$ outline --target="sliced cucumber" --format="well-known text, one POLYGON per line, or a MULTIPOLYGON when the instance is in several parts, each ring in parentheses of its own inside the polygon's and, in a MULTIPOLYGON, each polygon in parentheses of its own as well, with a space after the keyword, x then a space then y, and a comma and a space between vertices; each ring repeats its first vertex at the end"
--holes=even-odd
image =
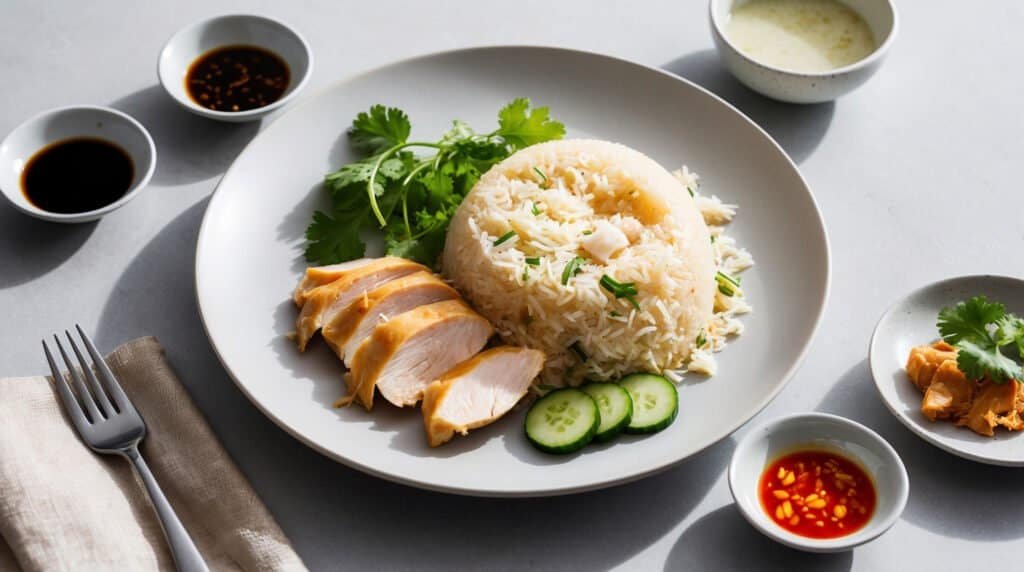
POLYGON ((592 382, 584 385, 581 389, 592 397, 598 406, 601 421, 594 438, 602 442, 610 440, 617 436, 630 422, 633 412, 633 404, 629 393, 622 387, 613 383, 592 382))
POLYGON ((578 389, 566 388, 551 392, 534 403, 527 414, 525 422, 525 432, 528 439, 534 446, 545 452, 559 454, 574 452, 591 442, 599 427, 601 418, 596 402, 586 393, 578 389))
POLYGON ((625 429, 627 433, 652 433, 662 430, 671 424, 677 416, 678 410, 678 393, 675 385, 662 376, 653 374, 640 373, 627 376, 620 381, 620 385, 628 391, 633 403, 633 412, 631 420, 625 429))

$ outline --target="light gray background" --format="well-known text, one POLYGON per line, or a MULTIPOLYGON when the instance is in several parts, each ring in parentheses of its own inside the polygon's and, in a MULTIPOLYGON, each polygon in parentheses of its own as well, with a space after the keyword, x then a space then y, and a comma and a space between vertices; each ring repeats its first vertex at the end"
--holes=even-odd
POLYGON ((131 204, 95 224, 66 227, 38 222, 0 204, 0 373, 7 375, 43 373, 38 339, 77 320, 107 349, 139 335, 155 334, 213 427, 312 569, 717 569, 979 569, 1016 563, 1024 545, 1024 472, 963 462, 926 444, 901 426, 877 399, 865 361, 872 325, 887 306, 911 288, 951 275, 978 273, 1024 274, 1024 192, 1020 180, 1024 130, 1021 22, 1024 2, 901 1, 901 34, 880 73, 857 92, 835 103, 802 108, 770 102, 737 85, 716 62, 703 1, 645 2, 392 2, 294 2, 185 0, 144 7, 130 2, 6 2, 0 3, 0 134, 39 110, 74 103, 110 104, 134 115, 150 129, 158 145, 159 163, 152 185, 131 204), (774 544, 749 528, 732 505, 724 473, 736 436, 673 469, 631 485, 568 497, 528 500, 485 500, 428 493, 380 481, 333 463, 287 436, 249 404, 220 367, 201 328, 193 292, 193 258, 197 231, 210 194, 227 165, 262 126, 217 124, 180 111, 157 86, 155 60, 165 38, 188 23, 214 14, 245 11, 281 17, 303 31, 316 54, 316 70, 307 95, 334 80, 386 62, 437 50, 506 43, 548 44, 593 50, 658 66, 693 80, 729 100, 773 134, 799 165, 817 195, 831 237, 834 266, 831 302, 808 359, 787 388, 752 424, 800 410, 836 412, 872 426, 894 445, 908 465, 913 490, 904 516, 886 536, 853 552, 826 556, 801 554, 774 544))

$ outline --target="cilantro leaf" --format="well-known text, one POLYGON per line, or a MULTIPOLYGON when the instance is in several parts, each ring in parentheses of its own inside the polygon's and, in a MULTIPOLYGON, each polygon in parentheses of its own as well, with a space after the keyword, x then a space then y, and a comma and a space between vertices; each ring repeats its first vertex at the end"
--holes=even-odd
POLYGON ((1001 382, 1011 379, 1019 379, 1023 376, 1021 366, 1000 351, 996 345, 964 339, 955 345, 958 349, 957 360, 957 366, 968 378, 976 380, 988 377, 997 382, 1001 382))
POLYGON ((309 242, 305 251, 306 258, 309 262, 320 265, 330 264, 362 257, 365 253, 365 244, 358 234, 361 224, 366 217, 365 212, 357 216, 347 215, 337 215, 333 217, 321 211, 316 211, 313 216, 313 222, 308 228, 305 235, 309 242))
POLYGON ((1009 379, 1021 379, 1024 372, 1019 364, 1000 349, 1005 346, 1014 346, 1019 357, 1024 356, 1024 320, 1006 312, 1004 304, 989 301, 983 296, 977 296, 968 300, 959 302, 955 306, 942 308, 938 317, 938 328, 943 339, 958 349, 957 360, 958 368, 971 379, 989 378, 1000 383, 1009 379))
POLYGON ((1005 307, 999 303, 991 303, 983 296, 978 296, 965 301, 961 301, 954 306, 944 308, 940 311, 937 324, 942 338, 949 343, 954 345, 963 339, 976 340, 986 339, 990 337, 985 325, 995 322, 1005 315, 1005 307))
POLYGON ((406 113, 397 108, 387 108, 379 104, 371 107, 369 111, 359 113, 354 120, 349 133, 350 140, 354 148, 358 151, 373 155, 380 153, 392 147, 406 142, 411 132, 411 124, 406 113))
POLYGON ((496 133, 502 137, 507 143, 516 149, 521 149, 534 144, 561 138, 565 133, 564 125, 549 118, 549 109, 545 107, 530 108, 530 100, 525 98, 517 98, 499 111, 499 128, 496 133))
POLYGON ((407 115, 400 109, 376 105, 356 116, 348 133, 351 145, 360 158, 325 176, 324 186, 331 198, 332 209, 315 213, 306 235, 308 241, 306 256, 311 263, 329 264, 357 258, 365 254, 366 246, 360 236, 362 228, 371 224, 384 234, 386 253, 434 265, 442 251, 448 225, 458 206, 484 173, 517 150, 532 144, 562 137, 565 127, 550 118, 547 108, 531 108, 529 100, 520 97, 499 112, 499 128, 490 133, 479 133, 460 119, 436 142, 409 141, 411 125, 407 115), (413 155, 412 148, 428 148, 432 154, 425 156, 413 155))

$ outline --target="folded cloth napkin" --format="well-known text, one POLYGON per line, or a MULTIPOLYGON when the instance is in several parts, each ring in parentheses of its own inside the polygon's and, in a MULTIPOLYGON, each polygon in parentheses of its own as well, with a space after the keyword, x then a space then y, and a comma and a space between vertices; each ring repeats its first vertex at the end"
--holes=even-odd
MULTIPOLYGON (((96 455, 83 444, 64 413, 49 377, 0 378, 0 570, 48 571, 59 570, 174 570, 173 561, 145 491, 126 460, 113 456, 96 455)), ((242 473, 235 466, 173 372, 157 339, 147 336, 119 346, 106 360, 148 425, 148 434, 140 449, 161 486, 212 570, 305 570, 302 561, 242 473)))

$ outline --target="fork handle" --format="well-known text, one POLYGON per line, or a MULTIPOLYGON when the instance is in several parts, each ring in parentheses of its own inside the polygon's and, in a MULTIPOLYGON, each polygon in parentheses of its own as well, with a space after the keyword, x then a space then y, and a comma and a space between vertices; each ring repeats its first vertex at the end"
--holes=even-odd
POLYGON ((152 504, 155 509, 178 571, 183 572, 208 572, 208 568, 193 541, 174 511, 148 466, 136 446, 122 452, 132 464, 144 484, 152 504))

